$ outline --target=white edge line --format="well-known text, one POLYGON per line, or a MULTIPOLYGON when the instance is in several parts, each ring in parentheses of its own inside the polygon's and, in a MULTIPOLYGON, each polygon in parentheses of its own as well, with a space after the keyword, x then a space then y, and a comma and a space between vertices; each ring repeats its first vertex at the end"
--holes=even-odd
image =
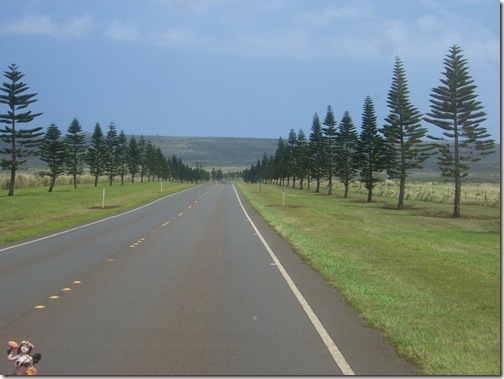
POLYGON ((334 360, 344 375, 355 375, 354 372, 320 321, 310 306, 296 286, 285 269, 278 259, 253 222, 246 211, 241 201, 234 185, 232 185, 239 203, 248 220, 260 239, 262 243, 277 266, 282 275, 299 302, 323 341, 334 360))
POLYGON ((134 212, 152 205, 160 201, 172 196, 191 190, 195 189, 197 187, 192 187, 182 191, 171 194, 158 199, 142 206, 115 215, 86 224, 63 231, 33 240, 11 246, 1 249, 0 248, 0 252, 2 252, 19 247, 27 245, 58 236, 80 229, 100 223, 106 221, 134 212))

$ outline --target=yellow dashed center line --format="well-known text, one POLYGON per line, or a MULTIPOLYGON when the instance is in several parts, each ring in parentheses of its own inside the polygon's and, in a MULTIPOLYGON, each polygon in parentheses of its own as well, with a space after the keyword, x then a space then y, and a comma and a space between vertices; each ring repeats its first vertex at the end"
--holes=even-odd
MULTIPOLYGON (((142 242, 145 241, 145 238, 140 238, 140 239, 131 245, 130 244, 130 248, 133 248, 137 246, 142 242)), ((69 287, 65 287, 60 290, 60 292, 68 292, 73 290, 69 287)), ((60 299, 60 296, 56 295, 54 295, 49 297, 49 299, 53 300, 60 299)), ((36 309, 44 309, 47 307, 44 305, 37 305, 33 308, 36 309)), ((71 284, 82 284, 82 282, 78 280, 74 280, 71 284)), ((171 221, 167 221, 161 226, 165 227, 170 224, 171 221)), ((114 262, 115 260, 111 258, 110 258, 106 260, 108 261, 106 262, 114 262)), ((202 197, 206 195, 206 193, 205 193, 197 199, 202 199, 202 197)), ((194 204, 198 204, 198 200, 194 200, 194 204)), ((187 209, 191 209, 193 205, 189 205, 187 209)), ((177 215, 181 216, 185 213, 183 212, 182 212, 177 215)))
POLYGON ((130 248, 133 248, 137 246, 144 241, 145 241, 145 238, 141 238, 141 239, 137 241, 131 245, 130 244, 130 248))

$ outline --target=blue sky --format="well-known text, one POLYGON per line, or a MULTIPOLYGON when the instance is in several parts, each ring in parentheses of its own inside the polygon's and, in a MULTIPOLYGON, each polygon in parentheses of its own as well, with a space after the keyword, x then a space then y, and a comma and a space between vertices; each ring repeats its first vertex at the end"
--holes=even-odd
MULTIPOLYGON (((29 126, 47 126, 54 121, 64 133, 75 116, 85 131, 91 132, 98 121, 105 131, 111 121, 128 135, 205 136, 272 138, 287 137, 290 129, 302 129, 309 135, 314 112, 324 119, 328 104, 332 106, 337 122, 348 110, 359 131, 364 100, 368 94, 373 99, 380 127, 388 113, 386 99, 391 83, 395 56, 399 55, 404 64, 412 102, 423 114, 428 112, 431 89, 439 85, 444 69, 443 61, 453 43, 459 45, 468 61, 469 72, 478 87, 477 92, 487 114, 485 126, 495 139, 500 140, 500 2, 494 0, 119 0, 1 0, 0 5, 0 70, 4 72, 11 63, 16 63, 25 75, 24 80, 39 99, 29 108, 34 112, 45 112, 29 126)), ((425 123, 431 134, 440 134, 436 127, 425 123)))

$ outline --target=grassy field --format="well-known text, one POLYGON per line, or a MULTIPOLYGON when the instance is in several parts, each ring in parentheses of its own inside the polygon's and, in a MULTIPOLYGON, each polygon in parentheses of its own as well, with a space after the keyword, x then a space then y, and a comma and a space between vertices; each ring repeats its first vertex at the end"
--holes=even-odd
POLYGON ((289 240, 299 255, 326 278, 329 284, 338 289, 346 299, 370 325, 381 330, 401 356, 418 364, 421 374, 448 375, 500 375, 500 207, 464 205, 462 209, 463 218, 451 219, 452 204, 408 200, 408 210, 395 211, 396 198, 375 196, 372 204, 365 203, 365 194, 351 193, 347 200, 337 195, 330 197, 305 191, 285 189, 285 206, 282 206, 282 188, 272 185, 262 185, 260 193, 257 185, 242 184, 238 185, 252 204, 281 234, 289 240))
POLYGON ((57 186, 52 193, 47 193, 47 187, 42 186, 16 189, 14 197, 0 196, 0 209, 2 220, 0 224, 0 244, 17 240, 53 230, 117 213, 157 198, 191 187, 190 184, 169 183, 163 182, 163 192, 161 192, 161 182, 113 184, 112 186, 102 183, 96 187, 92 184, 80 184, 75 191, 71 185, 57 186), (105 188, 105 200, 103 209, 103 192, 105 188))

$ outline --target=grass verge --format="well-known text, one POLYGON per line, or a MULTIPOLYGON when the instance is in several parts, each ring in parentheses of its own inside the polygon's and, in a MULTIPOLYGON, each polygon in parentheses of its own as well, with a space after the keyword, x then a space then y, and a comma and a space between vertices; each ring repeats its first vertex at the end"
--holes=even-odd
POLYGON ((365 203, 365 194, 352 194, 346 199, 285 188, 286 200, 282 207, 282 188, 274 185, 263 185, 259 193, 257 185, 239 184, 240 189, 252 204, 280 234, 289 240, 298 254, 325 277, 329 284, 338 289, 346 299, 370 325, 380 330, 396 348, 400 356, 417 364, 421 374, 440 375, 500 375, 500 209, 467 205, 462 208, 463 218, 451 219, 452 205, 417 201, 407 202, 408 210, 395 211, 396 199, 375 196, 372 204, 365 203))
POLYGON ((81 184, 76 191, 70 186, 64 186, 56 187, 52 193, 47 193, 47 187, 17 188, 13 197, 0 196, 0 207, 2 218, 0 225, 0 244, 18 240, 65 227, 115 214, 163 196, 194 186, 190 184, 170 183, 163 182, 163 192, 159 182, 145 182, 143 183, 131 183, 108 185, 102 184, 95 187, 91 184, 81 184), (103 190, 105 190, 105 200, 103 205, 103 190))

